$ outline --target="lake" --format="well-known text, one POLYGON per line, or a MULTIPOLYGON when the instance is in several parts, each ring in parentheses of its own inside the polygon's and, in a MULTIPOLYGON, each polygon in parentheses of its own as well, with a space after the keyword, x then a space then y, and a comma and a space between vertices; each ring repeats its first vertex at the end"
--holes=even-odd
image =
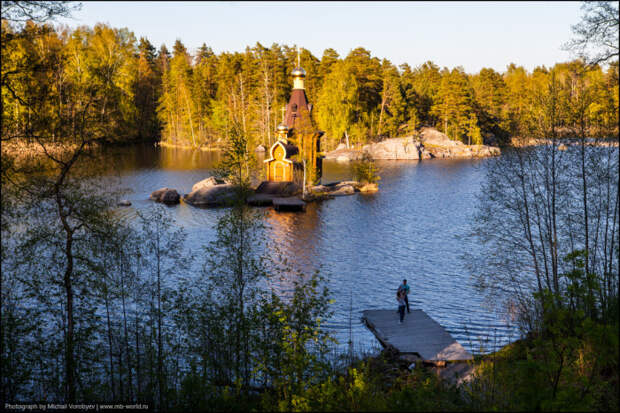
MULTIPOLYGON (((394 292, 404 277, 412 288, 409 298, 411 307, 422 309, 443 326, 466 348, 475 353, 486 352, 519 338, 516 328, 486 306, 483 294, 477 291, 471 276, 465 269, 462 252, 480 249, 475 240, 464 236, 470 231, 470 223, 487 160, 446 160, 435 159, 422 161, 387 161, 377 162, 381 179, 379 192, 371 195, 357 194, 309 204, 305 213, 276 213, 270 208, 263 208, 269 229, 268 237, 299 269, 309 273, 318 268, 328 281, 334 303, 332 307, 334 315, 327 325, 345 349, 351 330, 355 349, 372 350, 378 348, 378 342, 359 320, 364 309, 394 308, 394 322, 399 323, 394 292)), ((150 144, 106 149, 104 155, 110 176, 115 176, 120 186, 131 189, 125 196, 133 205, 120 211, 132 218, 136 211, 154 205, 148 198, 151 192, 162 187, 176 188, 181 195, 190 192, 193 184, 209 176, 220 157, 218 153, 156 147, 150 144)), ((178 223, 188 234, 188 247, 196 251, 215 238, 214 225, 223 212, 222 208, 208 209, 196 208, 182 203, 168 208, 178 223)), ((322 183, 350 179, 349 164, 325 161, 322 183)))

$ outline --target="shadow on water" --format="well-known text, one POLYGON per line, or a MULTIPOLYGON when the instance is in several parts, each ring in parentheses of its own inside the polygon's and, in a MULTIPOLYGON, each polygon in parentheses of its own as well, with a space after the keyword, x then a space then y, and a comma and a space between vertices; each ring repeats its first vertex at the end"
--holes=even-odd
MULTIPOLYGON (((470 351, 479 352, 483 339, 488 338, 486 348, 490 349, 495 340, 498 347, 517 336, 516 331, 484 306, 483 297, 476 289, 460 258, 464 250, 476 250, 476 245, 464 235, 469 229, 469 221, 475 207, 475 196, 480 187, 485 160, 435 160, 426 161, 383 161, 377 163, 381 177, 379 193, 369 195, 357 194, 309 204, 305 213, 278 213, 268 208, 263 209, 268 227, 268 244, 275 246, 300 270, 307 274, 318 269, 325 275, 332 293, 334 315, 328 324, 343 348, 347 345, 349 333, 349 308, 352 295, 353 333, 356 348, 376 348, 375 338, 360 322, 361 312, 366 309, 394 308, 397 322, 395 291, 404 277, 411 286, 410 301, 413 308, 421 308, 441 324, 470 351)), ((131 189, 128 198, 133 204, 125 213, 149 207, 153 203, 147 200, 151 192, 165 186, 175 188, 181 193, 188 193, 194 183, 210 175, 219 159, 219 153, 155 147, 151 145, 137 145, 133 147, 114 148, 105 152, 103 158, 109 166, 108 173, 119 178, 121 186, 131 189)), ((214 224, 225 210, 195 208, 182 203, 170 209, 179 225, 188 232, 188 247, 196 252, 215 237, 214 224)), ((349 164, 325 161, 323 183, 351 179, 349 164)), ((291 285, 281 285, 282 290, 290 289, 291 285)))

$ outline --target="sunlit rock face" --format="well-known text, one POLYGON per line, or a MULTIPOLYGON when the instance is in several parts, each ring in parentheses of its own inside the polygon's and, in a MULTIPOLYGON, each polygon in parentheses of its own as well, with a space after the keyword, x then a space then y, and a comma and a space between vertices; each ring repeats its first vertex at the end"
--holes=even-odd
POLYGON ((211 176, 194 184, 192 188, 192 192, 204 187, 212 187, 212 186, 225 184, 227 183, 224 179, 218 178, 211 176))
POLYGON ((348 162, 361 159, 362 155, 362 151, 359 150, 342 148, 330 152, 325 155, 325 160, 335 160, 339 162, 348 162))
POLYGON ((432 157, 441 158, 464 158, 487 157, 500 155, 500 149, 496 147, 484 145, 466 145, 461 142, 452 140, 446 135, 433 128, 422 128, 419 137, 425 151, 431 154, 432 157))
POLYGON ((369 184, 362 185, 359 187, 359 191, 362 193, 373 193, 378 191, 378 184, 374 183, 367 183, 369 184))
POLYGON ((323 185, 313 186, 309 188, 310 193, 318 197, 328 197, 337 196, 352 195, 357 192, 360 192, 361 188, 365 186, 356 181, 342 181, 323 185))
POLYGON ((437 158, 472 158, 496 156, 500 154, 500 148, 484 145, 466 145, 459 141, 451 140, 448 136, 433 128, 421 128, 419 135, 387 139, 376 143, 365 145, 361 149, 348 149, 343 145, 339 145, 337 149, 326 154, 325 159, 343 162, 355 161, 361 159, 363 152, 367 152, 374 160, 415 160, 437 158))
POLYGON ((167 204, 178 204, 180 201, 180 196, 176 190, 165 187, 155 191, 150 195, 149 199, 167 204))
POLYGON ((221 206, 226 204, 234 198, 235 194, 235 189, 234 185, 227 183, 225 180, 214 177, 209 177, 193 185, 192 192, 184 196, 183 199, 186 203, 196 206, 221 206))
POLYGON ((392 138, 376 143, 364 146, 363 150, 369 153, 374 159, 381 160, 417 160, 421 158, 421 147, 419 143, 414 141, 412 137, 407 137, 403 138, 392 138))

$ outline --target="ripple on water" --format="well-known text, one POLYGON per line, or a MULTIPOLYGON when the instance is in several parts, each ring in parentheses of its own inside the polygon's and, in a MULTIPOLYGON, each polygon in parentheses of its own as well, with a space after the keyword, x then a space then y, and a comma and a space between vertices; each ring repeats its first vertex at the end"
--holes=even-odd
MULTIPOLYGON (((332 295, 334 316, 325 324, 345 348, 349 337, 349 318, 356 348, 375 348, 376 340, 360 321, 363 310, 394 307, 397 321, 395 291, 404 277, 411 286, 410 303, 415 308, 421 308, 441 324, 467 349, 474 352, 500 346, 518 337, 515 328, 506 324, 499 316, 485 308, 482 295, 478 292, 464 267, 461 256, 464 251, 476 251, 473 241, 460 237, 467 232, 471 215, 475 208, 475 195, 479 188, 484 160, 434 160, 421 162, 397 161, 378 162, 382 178, 379 192, 372 195, 356 195, 310 204, 305 213, 275 213, 272 209, 262 208, 268 228, 267 236, 270 245, 277 246, 300 270, 309 273, 319 268, 326 278, 332 295)), ((148 197, 152 191, 165 186, 175 188, 182 194, 190 191, 194 183, 210 175, 216 156, 177 150, 172 154, 165 149, 150 147, 129 155, 133 160, 116 159, 122 164, 113 173, 120 181, 119 186, 132 189, 126 197, 133 203, 132 207, 118 210, 131 220, 136 211, 154 206, 148 197)), ((197 251, 215 237, 214 225, 224 209, 199 209, 182 203, 169 209, 179 225, 188 232, 188 248, 197 251)), ((323 183, 349 178, 348 165, 325 161, 323 183)), ((291 284, 285 282, 280 289, 289 289, 291 284)))

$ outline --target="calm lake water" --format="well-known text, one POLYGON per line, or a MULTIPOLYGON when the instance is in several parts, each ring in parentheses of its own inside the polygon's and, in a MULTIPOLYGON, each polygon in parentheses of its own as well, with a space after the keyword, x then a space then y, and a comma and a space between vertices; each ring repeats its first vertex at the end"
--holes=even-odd
MULTIPOLYGON (((360 322, 361 312, 366 309, 394 308, 394 322, 399 323, 394 292, 404 277, 412 287, 409 299, 412 307, 422 309, 441 324, 468 350, 478 353, 483 346, 485 352, 519 338, 517 330, 499 315, 487 308, 482 294, 477 291, 461 257, 463 251, 476 251, 479 247, 473 240, 461 237, 468 232, 484 170, 486 160, 429 160, 425 161, 385 161, 377 163, 381 174, 380 190, 377 194, 345 196, 319 203, 309 203, 306 213, 277 213, 265 207, 266 220, 270 228, 268 238, 286 254, 296 267, 308 273, 318 268, 326 278, 335 301, 332 307, 334 315, 327 325, 345 349, 349 338, 349 320, 352 319, 352 332, 355 349, 371 350, 379 347, 375 338, 360 322)), ((133 217, 135 211, 154 205, 148 198, 151 192, 165 186, 177 189, 182 194, 190 192, 193 184, 209 176, 219 157, 218 153, 153 147, 149 144, 107 150, 104 156, 119 184, 130 191, 125 197, 133 203, 132 207, 122 209, 122 213, 133 217)), ((223 209, 200 209, 182 203, 169 208, 178 223, 188 234, 188 247, 196 251, 215 238, 214 226, 223 209)), ((350 178, 348 163, 324 162, 323 183, 350 178)))

